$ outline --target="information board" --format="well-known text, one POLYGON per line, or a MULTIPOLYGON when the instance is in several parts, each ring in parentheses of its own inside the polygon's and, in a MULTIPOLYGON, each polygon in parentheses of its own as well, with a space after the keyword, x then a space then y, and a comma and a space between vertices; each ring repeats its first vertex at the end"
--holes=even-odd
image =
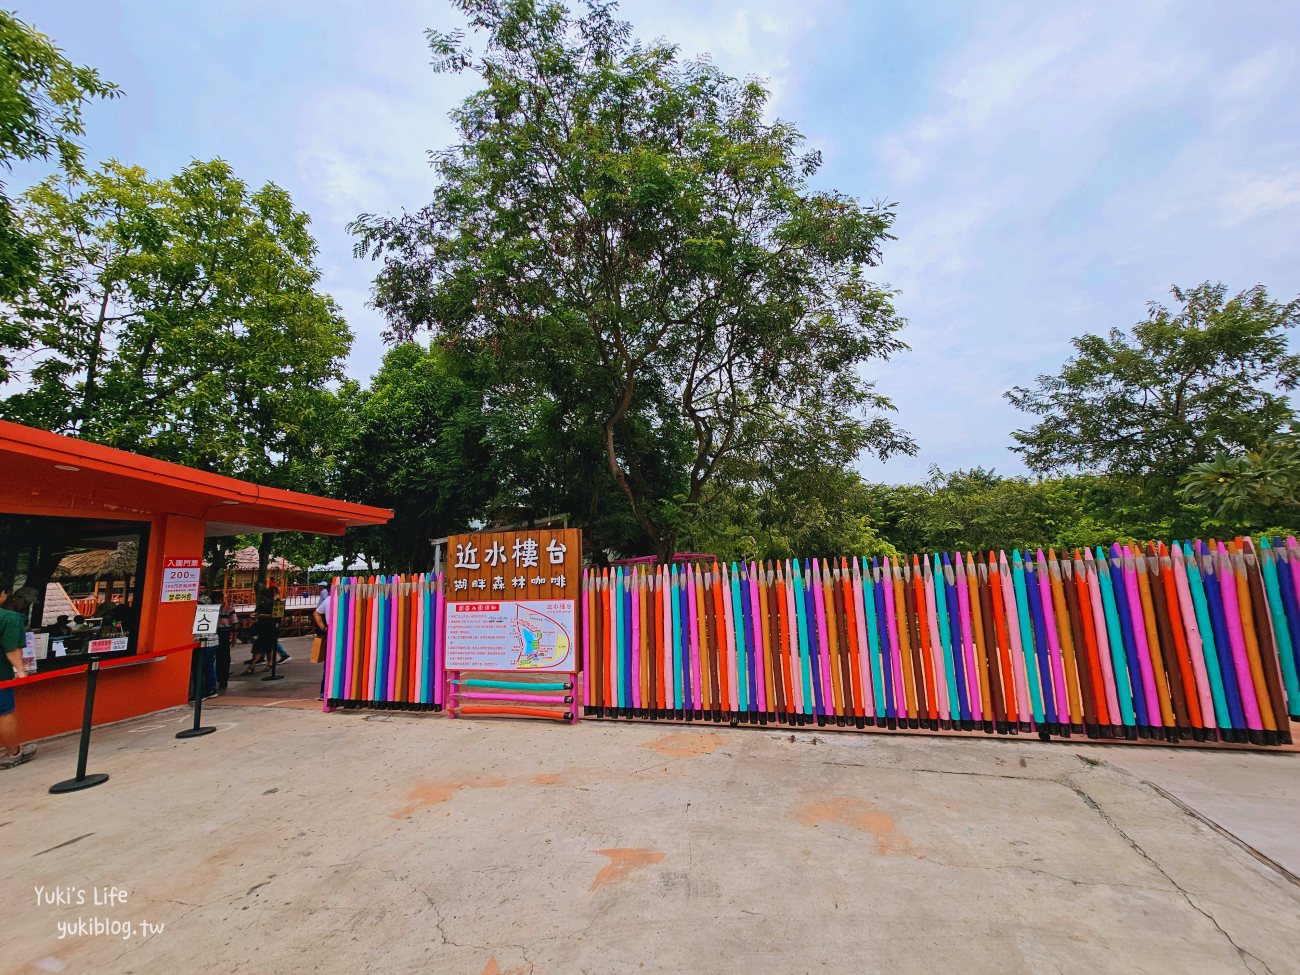
POLYGON ((446 667, 451 670, 477 670, 535 672, 573 672, 575 668, 575 600, 530 601, 448 603, 446 667))
POLYGON ((166 558, 164 563, 160 602, 167 603, 183 601, 197 601, 199 592, 201 572, 201 559, 180 559, 166 558))
POLYGON ((581 583, 581 532, 577 529, 539 529, 453 535, 448 541, 448 567, 446 573, 446 669, 465 670, 570 673, 577 671, 575 618, 581 583))

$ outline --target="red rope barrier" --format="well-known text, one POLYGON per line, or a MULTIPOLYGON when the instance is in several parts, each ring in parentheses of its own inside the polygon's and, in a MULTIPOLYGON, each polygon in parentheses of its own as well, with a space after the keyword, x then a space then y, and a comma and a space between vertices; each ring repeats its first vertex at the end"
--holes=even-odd
MULTIPOLYGON (((15 687, 25 687, 44 680, 86 673, 90 664, 79 664, 74 666, 0 682, 0 689, 15 687)), ((197 644, 187 644, 162 650, 102 661, 99 669, 104 670, 136 663, 149 659, 168 656, 178 652, 197 649, 197 644)))

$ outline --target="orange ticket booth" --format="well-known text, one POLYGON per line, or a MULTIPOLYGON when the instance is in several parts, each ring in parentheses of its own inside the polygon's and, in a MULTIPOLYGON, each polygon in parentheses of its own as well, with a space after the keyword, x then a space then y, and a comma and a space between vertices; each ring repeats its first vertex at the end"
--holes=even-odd
POLYGON ((96 654, 112 664, 100 670, 95 709, 96 725, 186 703, 191 639, 205 537, 269 531, 295 531, 339 535, 351 527, 383 524, 393 516, 389 510, 261 486, 0 420, 0 580, 37 593, 29 621, 29 654, 37 658, 38 681, 16 687, 21 732, 26 741, 72 730, 81 725, 85 684, 84 663, 96 654))

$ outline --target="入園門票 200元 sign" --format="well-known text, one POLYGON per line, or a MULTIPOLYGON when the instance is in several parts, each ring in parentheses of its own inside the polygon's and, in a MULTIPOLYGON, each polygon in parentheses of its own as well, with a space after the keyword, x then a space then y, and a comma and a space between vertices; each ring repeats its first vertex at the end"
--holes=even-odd
POLYGON ((160 602, 197 601, 200 586, 201 566, 201 559, 182 559, 166 558, 164 562, 160 602))
POLYGON ((446 665, 449 670, 485 670, 549 672, 573 672, 576 668, 576 604, 581 584, 581 530, 538 530, 453 535, 448 541, 448 565, 445 580, 447 598, 446 665))

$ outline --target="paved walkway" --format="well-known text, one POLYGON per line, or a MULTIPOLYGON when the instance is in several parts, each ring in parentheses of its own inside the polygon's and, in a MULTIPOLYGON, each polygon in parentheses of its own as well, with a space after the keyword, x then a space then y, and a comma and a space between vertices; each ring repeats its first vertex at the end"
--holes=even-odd
POLYGON ((1295 878, 1300 756, 674 727, 589 722, 572 727, 514 721, 452 721, 433 715, 336 713, 226 703, 207 712, 219 733, 186 743, 172 737, 189 715, 176 710, 97 731, 89 767, 113 776, 103 787, 54 797, 44 790, 74 766, 75 739, 50 742, 34 762, 0 775, 0 972, 134 973, 399 972, 556 975, 667 972, 761 975, 788 973, 1147 973, 1300 973, 1300 889, 1295 878))

